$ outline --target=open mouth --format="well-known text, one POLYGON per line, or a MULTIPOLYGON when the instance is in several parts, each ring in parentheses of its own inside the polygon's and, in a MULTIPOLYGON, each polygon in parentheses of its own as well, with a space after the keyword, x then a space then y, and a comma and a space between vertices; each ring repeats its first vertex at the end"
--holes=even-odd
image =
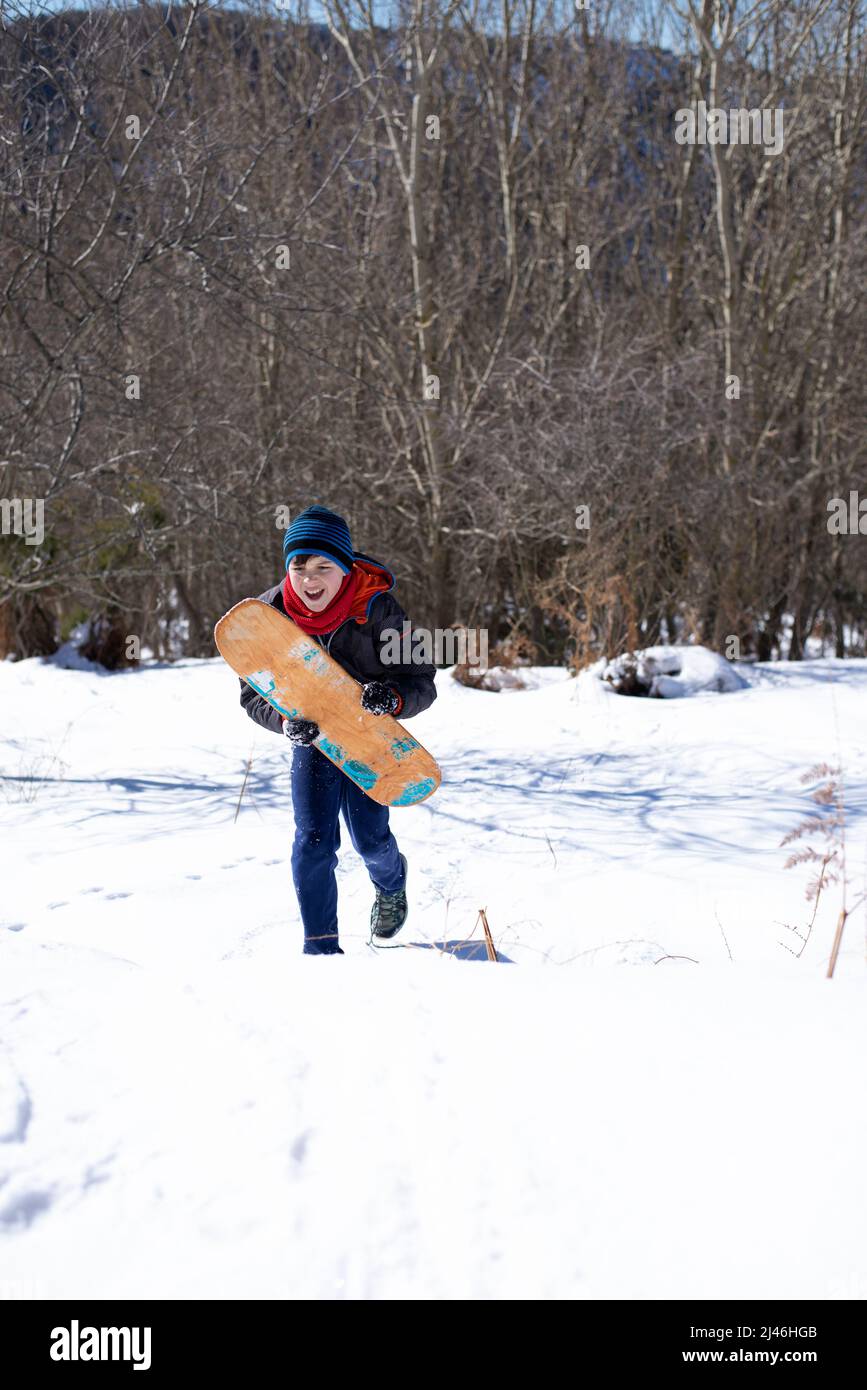
POLYGON ((311 590, 305 591, 305 595, 309 600, 318 601, 323 595, 325 591, 321 588, 315 591, 311 590))

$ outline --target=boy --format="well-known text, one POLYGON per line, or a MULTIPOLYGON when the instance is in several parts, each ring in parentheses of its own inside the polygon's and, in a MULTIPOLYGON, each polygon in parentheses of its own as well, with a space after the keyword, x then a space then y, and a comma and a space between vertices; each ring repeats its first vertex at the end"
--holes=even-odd
MULTIPOLYGON (((385 566, 353 549, 346 520, 322 506, 312 506, 298 516, 285 533, 283 545, 286 578, 258 597, 289 617, 324 648, 351 675, 361 683, 359 702, 374 715, 392 714, 404 720, 428 708, 436 698, 433 664, 384 665, 380 659, 380 635, 384 628, 401 632, 406 615, 391 593, 395 577, 385 566)), ((242 680, 241 703, 250 717, 265 728, 286 736, 294 746, 291 781, 295 826, 291 871, 303 922, 306 954, 344 954, 338 943, 336 866, 340 835, 338 815, 342 811, 354 849, 363 858, 377 893, 371 916, 371 944, 390 946, 408 915, 405 889, 407 862, 389 828, 389 808, 374 802, 311 743, 320 734, 316 724, 302 719, 287 720, 242 680)))

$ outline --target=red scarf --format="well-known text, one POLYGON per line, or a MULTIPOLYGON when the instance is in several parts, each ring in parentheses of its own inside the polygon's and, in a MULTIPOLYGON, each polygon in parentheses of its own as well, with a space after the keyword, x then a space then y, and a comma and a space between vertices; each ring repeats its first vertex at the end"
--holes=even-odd
POLYGON ((288 571, 285 577, 282 590, 284 606, 289 617, 307 634, 322 634, 331 632, 349 617, 359 584, 360 574, 358 567, 354 565, 352 569, 344 578, 339 589, 324 611, 314 612, 301 600, 292 587, 288 571))

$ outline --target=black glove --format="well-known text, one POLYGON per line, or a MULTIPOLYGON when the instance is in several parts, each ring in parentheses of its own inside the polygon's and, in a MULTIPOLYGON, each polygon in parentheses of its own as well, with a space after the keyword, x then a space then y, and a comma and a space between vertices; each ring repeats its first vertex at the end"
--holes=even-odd
POLYGON ((390 687, 380 681, 373 681, 364 685, 361 697, 362 706, 369 712, 376 715, 393 714, 400 704, 400 699, 397 693, 390 687))
POLYGON ((319 734, 318 725, 314 722, 302 719, 296 719, 288 720, 284 718, 283 723, 283 733, 292 743, 298 746, 306 746, 312 744, 319 734))

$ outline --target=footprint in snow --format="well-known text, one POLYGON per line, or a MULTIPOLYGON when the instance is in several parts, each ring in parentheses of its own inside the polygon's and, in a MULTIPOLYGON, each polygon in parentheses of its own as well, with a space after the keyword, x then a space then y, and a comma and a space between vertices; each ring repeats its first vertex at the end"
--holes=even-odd
POLYGON ((312 1136, 312 1130, 306 1130, 298 1135, 291 1146, 290 1152, 292 1158, 296 1164, 301 1165, 304 1161, 310 1139, 312 1136))
POLYGON ((0 1211, 0 1226, 11 1230, 29 1227, 39 1216, 52 1206, 52 1191, 33 1190, 24 1192, 9 1202, 0 1211))
POLYGON ((133 895, 128 892, 114 892, 106 895, 106 900, 111 900, 124 899, 133 895))
POLYGON ((65 900, 48 904, 49 910, 54 910, 69 904, 65 900))
POLYGON ((15 1082, 15 1096, 8 1095, 7 1107, 4 1122, 4 1132, 0 1133, 0 1143, 24 1143, 33 1113, 33 1108, 29 1090, 19 1078, 15 1082))

